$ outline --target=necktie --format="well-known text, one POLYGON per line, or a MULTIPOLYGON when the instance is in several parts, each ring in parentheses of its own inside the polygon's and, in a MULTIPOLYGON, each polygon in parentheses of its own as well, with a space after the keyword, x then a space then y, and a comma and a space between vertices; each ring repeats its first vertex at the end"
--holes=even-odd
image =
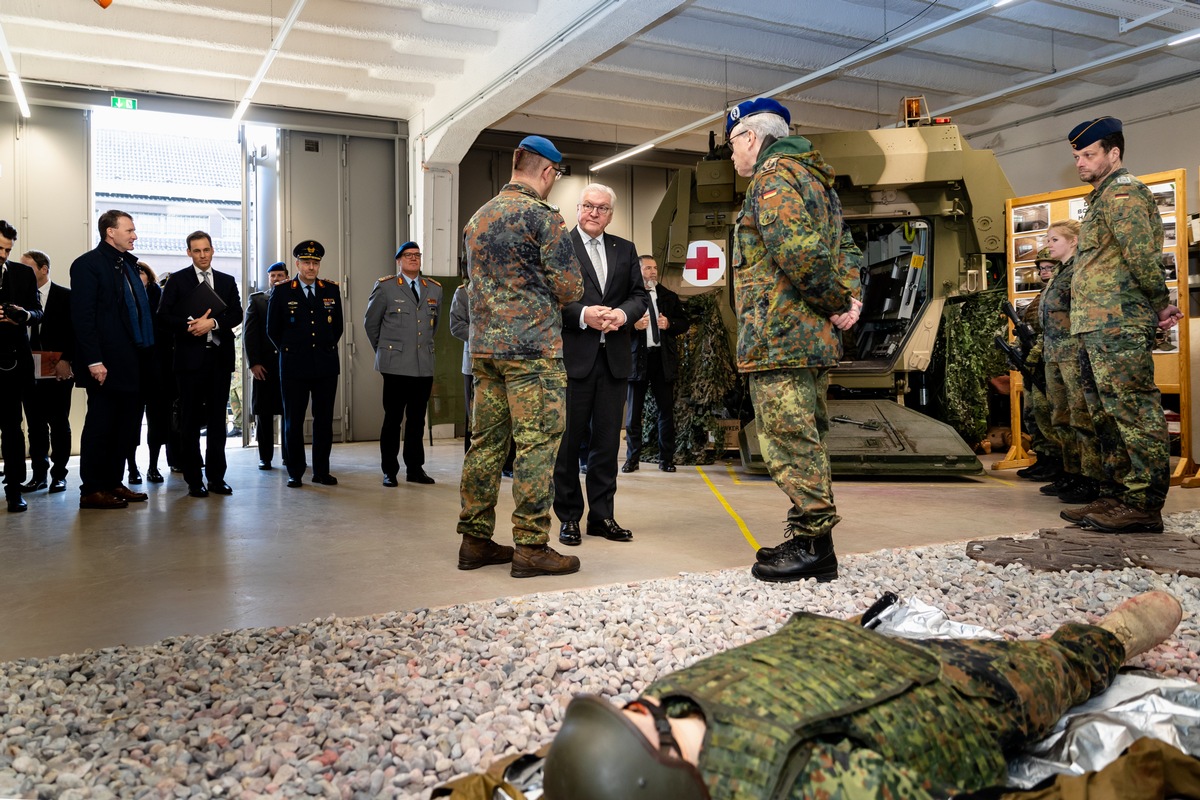
POLYGON ((415 299, 419 302, 420 298, 419 291, 417 287, 417 283, 415 279, 410 281, 409 282, 410 288, 413 294, 415 299))
POLYGON ((203 278, 209 289, 213 288, 212 278, 210 272, 206 270, 202 272, 203 278))
POLYGON ((599 250, 599 243, 598 239, 594 238, 588 241, 587 246, 588 252, 598 279, 602 292, 606 286, 606 272, 603 259, 599 250))
POLYGON ((649 293, 650 303, 650 315, 648 328, 651 333, 651 338, 654 345, 660 345, 661 334, 657 323, 658 312, 656 302, 656 289, 651 289, 649 293))
MULTIPOLYGON (((204 270, 201 274, 204 282, 210 290, 213 289, 213 282, 210 270, 204 270)), ((211 331, 206 335, 206 341, 215 345, 219 344, 219 340, 217 335, 211 331)))

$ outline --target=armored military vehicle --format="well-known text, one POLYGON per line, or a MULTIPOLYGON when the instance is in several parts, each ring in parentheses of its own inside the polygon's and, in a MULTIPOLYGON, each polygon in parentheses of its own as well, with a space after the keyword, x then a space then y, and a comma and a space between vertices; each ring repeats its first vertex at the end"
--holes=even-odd
MULTIPOLYGON (((921 405, 944 306, 950 298, 987 289, 989 260, 1003 263, 1005 247, 1004 202, 1014 194, 992 151, 971 149, 955 125, 924 125, 871 131, 829 133, 806 136, 837 173, 837 187, 846 218, 863 253, 861 321, 845 337, 845 356, 830 378, 840 395, 864 399, 832 399, 829 408, 831 423, 828 442, 833 473, 916 475, 980 473, 983 465, 951 427, 904 405, 921 405)), ((652 223, 653 247, 666 284, 684 297, 715 289, 690 285, 683 277, 690 243, 710 242, 732 255, 732 235, 747 180, 736 175, 732 163, 714 143, 713 152, 693 169, 680 169, 652 223)), ((762 469, 752 422, 742 430, 742 455, 745 468, 762 469)), ((725 273, 722 309, 731 337, 737 326, 732 307, 732 271, 725 273)))

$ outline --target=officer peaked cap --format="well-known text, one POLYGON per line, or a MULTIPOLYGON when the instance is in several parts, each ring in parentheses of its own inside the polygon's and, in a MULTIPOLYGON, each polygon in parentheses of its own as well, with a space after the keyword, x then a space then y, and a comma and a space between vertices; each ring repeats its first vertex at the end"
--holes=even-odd
POLYGON ((1067 138, 1073 149, 1079 150, 1112 134, 1122 132, 1123 128, 1121 120, 1111 117, 1101 117, 1096 119, 1083 122, 1073 128, 1067 138))
POLYGON ((518 149, 522 149, 539 155, 556 164, 561 163, 563 158, 561 153, 549 139, 540 136, 532 135, 524 138, 518 146, 518 149))
POLYGON ((790 113, 787 108, 777 101, 770 98, 756 98, 756 99, 744 101, 733 108, 728 112, 726 120, 726 133, 727 137, 738 122, 750 116, 765 113, 774 114, 783 118, 786 124, 790 125, 790 113))
POLYGON ((403 244, 400 247, 396 252, 395 259, 400 259, 402 255, 406 250, 413 249, 419 249, 419 245, 414 241, 408 241, 403 244))
POLYGON ((322 260, 325 251, 322 245, 315 240, 304 240, 293 248, 293 257, 297 259, 308 260, 322 260))
POLYGON ((288 267, 284 262, 280 261, 274 263, 268 267, 267 271, 268 273, 277 271, 288 272, 288 267))

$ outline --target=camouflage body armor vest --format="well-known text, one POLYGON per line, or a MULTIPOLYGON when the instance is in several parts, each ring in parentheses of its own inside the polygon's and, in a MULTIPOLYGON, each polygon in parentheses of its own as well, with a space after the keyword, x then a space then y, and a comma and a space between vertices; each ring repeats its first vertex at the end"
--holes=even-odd
POLYGON ((661 700, 670 713, 685 713, 688 700, 702 711, 708 727, 698 765, 713 800, 788 798, 817 738, 846 738, 926 777, 949 786, 982 787, 1004 778, 1005 762, 993 717, 981 711, 1011 702, 1001 687, 974 685, 943 671, 938 649, 865 631, 858 624, 797 612, 776 634, 709 658, 655 682, 645 693, 661 700))

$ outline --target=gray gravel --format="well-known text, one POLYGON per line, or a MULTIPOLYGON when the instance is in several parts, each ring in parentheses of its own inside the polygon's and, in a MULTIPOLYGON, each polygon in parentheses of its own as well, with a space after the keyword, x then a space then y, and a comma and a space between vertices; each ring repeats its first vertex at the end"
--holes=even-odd
MULTIPOLYGON (((1066 620, 1093 620, 1125 597, 1157 587, 1172 592, 1185 604, 1185 618, 1174 639, 1134 663, 1160 672, 1200 680, 1200 579, 1160 575, 1141 569, 1099 572, 1032 573, 1020 566, 998 567, 965 558, 962 543, 843 557, 840 580, 830 584, 763 584, 744 568, 644 582, 351 619, 321 618, 305 625, 173 638, 148 647, 107 649, 54 658, 17 660, 0 667, 0 796, 76 798, 141 797, 428 797, 432 787, 458 774, 486 767, 497 755, 536 748, 550 739, 573 692, 595 692, 619 701, 631 698, 659 675, 771 632, 795 609, 844 616, 860 612, 886 590, 937 605, 958 621, 979 624, 1013 637, 1044 634, 1066 620)), ((1172 516, 1170 530, 1200 533, 1200 511, 1172 516)))

